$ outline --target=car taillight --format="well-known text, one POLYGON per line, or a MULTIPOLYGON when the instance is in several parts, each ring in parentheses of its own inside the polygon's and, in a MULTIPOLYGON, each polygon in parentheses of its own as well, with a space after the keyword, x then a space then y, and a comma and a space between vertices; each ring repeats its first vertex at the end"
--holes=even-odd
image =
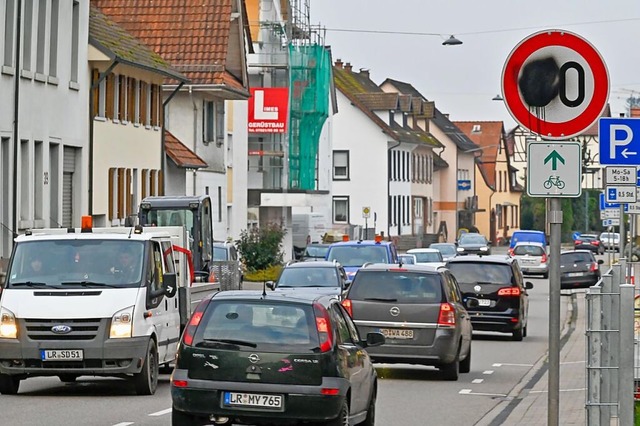
POLYGON ((353 317, 353 313, 352 302, 350 299, 344 299, 341 303, 342 305, 351 317, 353 317))
POLYGON ((194 335, 197 328, 201 320, 205 310, 209 303, 211 299, 207 298, 201 301, 198 305, 191 318, 187 326, 184 331, 183 339, 183 343, 189 346, 192 344, 194 335))
POLYGON ((514 256, 514 249, 510 248, 509 247, 508 252, 509 256, 514 256))
POLYGON ((505 287, 498 290, 498 296, 520 296, 521 292, 519 287, 505 287))
POLYGON ((596 272, 598 269, 598 264, 595 262, 593 262, 590 267, 590 272, 596 272))
POLYGON ((448 303, 441 303, 440 308, 438 320, 437 324, 440 326, 455 326, 456 322, 455 313, 455 309, 452 304, 448 303))
POLYGON ((545 253, 543 253, 541 257, 541 263, 547 263, 548 259, 547 254, 545 253))
POLYGON ((318 303, 314 303, 313 306, 316 319, 316 326, 320 341, 320 348, 321 352, 329 352, 332 348, 332 343, 333 337, 331 324, 329 314, 325 307, 318 303))
POLYGON ((582 241, 580 240, 575 240, 575 245, 583 244, 582 243, 582 241))

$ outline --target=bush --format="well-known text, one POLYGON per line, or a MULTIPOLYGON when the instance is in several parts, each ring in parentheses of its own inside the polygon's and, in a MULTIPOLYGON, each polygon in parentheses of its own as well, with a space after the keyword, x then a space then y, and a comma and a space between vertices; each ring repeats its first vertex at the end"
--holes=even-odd
POLYGON ((286 231, 280 224, 269 224, 264 226, 242 231, 239 240, 236 240, 236 246, 243 260, 246 269, 248 273, 266 270, 273 266, 281 265, 283 260, 282 241, 286 231))
POLYGON ((250 282, 276 281, 282 269, 282 265, 275 265, 263 270, 259 270, 251 272, 247 272, 244 276, 244 280, 250 282))

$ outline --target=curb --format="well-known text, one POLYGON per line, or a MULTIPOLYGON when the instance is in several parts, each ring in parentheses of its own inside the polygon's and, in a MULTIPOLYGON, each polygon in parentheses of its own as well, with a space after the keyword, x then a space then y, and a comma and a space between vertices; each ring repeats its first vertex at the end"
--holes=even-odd
MULTIPOLYGON (((548 369, 547 358, 548 360, 548 351, 543 354, 516 385, 512 389, 503 400, 487 413, 478 421, 473 425, 480 426, 499 426, 505 423, 505 422, 518 405, 528 396, 528 390, 533 388, 538 381, 547 373, 548 369)), ((575 328, 574 325, 577 319, 577 297, 575 293, 572 293, 567 310, 568 314, 560 334, 561 350, 575 328)))

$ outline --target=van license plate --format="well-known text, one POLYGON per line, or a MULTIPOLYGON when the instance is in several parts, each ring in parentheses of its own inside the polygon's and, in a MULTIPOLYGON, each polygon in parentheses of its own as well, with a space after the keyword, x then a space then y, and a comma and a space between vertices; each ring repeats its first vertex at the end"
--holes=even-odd
POLYGON ((59 349, 57 350, 41 350, 41 361, 65 361, 69 360, 76 361, 83 361, 83 350, 71 350, 59 349))
POLYGON ((414 331, 410 329, 381 329, 380 331, 386 338, 391 339, 413 339, 414 335, 414 331))
POLYGON ((261 407, 276 409, 283 409, 283 395, 277 395, 257 394, 249 393, 226 392, 224 394, 224 405, 229 406, 261 407))
POLYGON ((487 299, 478 299, 478 305, 481 306, 487 307, 491 305, 491 300, 487 299))

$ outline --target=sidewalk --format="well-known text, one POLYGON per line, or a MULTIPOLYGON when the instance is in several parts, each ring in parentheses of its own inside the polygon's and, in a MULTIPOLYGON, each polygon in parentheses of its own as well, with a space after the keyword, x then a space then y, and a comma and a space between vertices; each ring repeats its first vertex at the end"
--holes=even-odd
MULTIPOLYGON (((561 331, 559 425, 585 425, 586 421, 586 368, 585 364, 586 352, 585 321, 586 302, 585 293, 581 292, 571 296, 562 296, 562 303, 569 303, 567 319, 561 331)), ((497 426, 502 425, 547 425, 548 391, 548 366, 546 356, 541 359, 512 391, 505 400, 499 404, 482 420, 477 425, 497 426)))

